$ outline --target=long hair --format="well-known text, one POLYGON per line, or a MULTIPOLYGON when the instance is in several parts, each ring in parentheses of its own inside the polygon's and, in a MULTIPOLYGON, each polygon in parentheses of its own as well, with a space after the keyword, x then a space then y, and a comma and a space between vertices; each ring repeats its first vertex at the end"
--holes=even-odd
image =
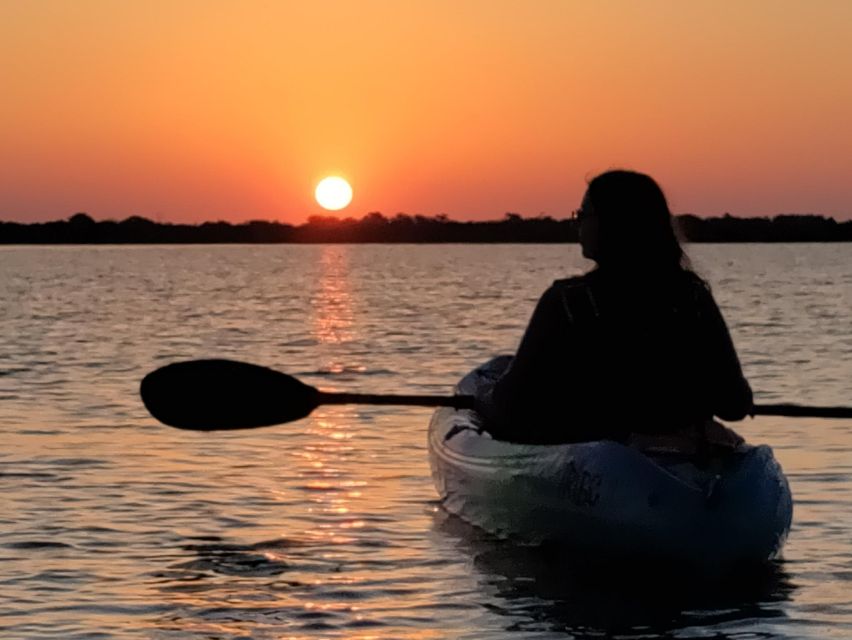
POLYGON ((674 276, 692 272, 691 265, 679 242, 665 195, 657 183, 649 175, 625 170, 613 170, 600 174, 588 183, 587 198, 593 209, 592 215, 597 219, 597 250, 594 258, 601 270, 626 273, 651 272, 660 276, 674 276))

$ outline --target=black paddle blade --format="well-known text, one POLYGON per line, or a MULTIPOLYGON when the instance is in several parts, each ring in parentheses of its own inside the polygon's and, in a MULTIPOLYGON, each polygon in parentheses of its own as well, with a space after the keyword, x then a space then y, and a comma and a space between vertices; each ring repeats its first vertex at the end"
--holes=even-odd
POLYGON ((215 359, 173 363, 149 373, 142 381, 140 392, 146 408, 157 419, 167 425, 184 429, 207 431, 251 428, 267 426, 288 422, 308 416, 318 404, 319 391, 286 374, 257 365, 229 360, 215 359))

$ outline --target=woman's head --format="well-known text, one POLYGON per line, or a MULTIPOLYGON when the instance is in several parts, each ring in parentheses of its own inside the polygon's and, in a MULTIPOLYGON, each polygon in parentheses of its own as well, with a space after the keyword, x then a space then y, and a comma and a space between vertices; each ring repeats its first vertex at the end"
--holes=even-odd
POLYGON ((665 195, 655 181, 645 174, 623 170, 612 170, 599 175, 590 181, 580 211, 580 239, 584 256, 593 260, 602 268, 608 269, 648 271, 680 271, 686 267, 685 256, 676 236, 665 195))

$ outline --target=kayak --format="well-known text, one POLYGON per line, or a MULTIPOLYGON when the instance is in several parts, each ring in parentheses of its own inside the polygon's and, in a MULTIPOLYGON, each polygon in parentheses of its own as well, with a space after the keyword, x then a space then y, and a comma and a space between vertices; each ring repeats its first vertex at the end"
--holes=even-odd
MULTIPOLYGON (((475 411, 441 407, 433 414, 428 431, 429 455, 433 478, 444 509, 493 535, 529 544, 555 543, 584 559, 658 561, 719 569, 746 564, 762 564, 778 556, 789 531, 792 518, 792 497, 787 480, 770 447, 743 444, 714 458, 698 462, 686 456, 650 453, 609 440, 555 445, 518 444, 495 440, 483 429, 481 418, 475 411)), ((512 358, 501 355, 466 375, 455 388, 457 394, 474 395, 484 385, 493 383, 512 358)))

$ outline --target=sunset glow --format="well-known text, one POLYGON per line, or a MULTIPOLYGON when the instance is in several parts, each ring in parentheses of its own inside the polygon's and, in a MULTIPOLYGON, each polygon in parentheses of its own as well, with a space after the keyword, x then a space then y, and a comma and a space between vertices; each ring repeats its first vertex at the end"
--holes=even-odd
POLYGON ((318 176, 346 169, 357 186, 358 199, 346 214, 358 217, 370 212, 448 215, 456 219, 495 219, 507 212, 565 217, 578 206, 587 177, 616 165, 648 172, 663 183, 677 212, 771 216, 785 211, 852 217, 852 129, 846 121, 852 109, 852 2, 719 3, 615 0, 607 3, 490 1, 271 3, 233 3, 153 0, 145 3, 80 0, 73 2, 5 2, 0 5, 0 53, 5 61, 0 106, 0 220, 56 220, 84 210, 97 220, 135 215, 175 222, 270 220, 298 223, 323 212, 311 193, 318 176))

